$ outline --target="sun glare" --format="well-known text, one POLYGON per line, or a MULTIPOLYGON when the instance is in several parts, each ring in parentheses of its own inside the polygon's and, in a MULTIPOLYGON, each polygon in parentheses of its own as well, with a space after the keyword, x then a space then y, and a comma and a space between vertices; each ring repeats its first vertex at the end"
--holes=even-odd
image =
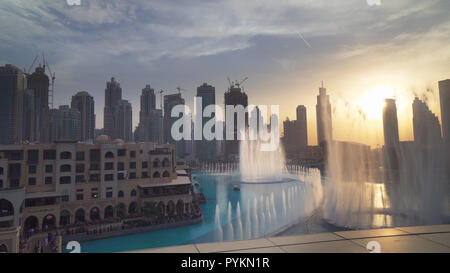
POLYGON ((381 120, 382 118, 382 110, 384 106, 386 98, 395 98, 394 88, 390 86, 378 86, 373 88, 366 91, 358 100, 358 104, 362 109, 365 113, 368 119, 381 120))

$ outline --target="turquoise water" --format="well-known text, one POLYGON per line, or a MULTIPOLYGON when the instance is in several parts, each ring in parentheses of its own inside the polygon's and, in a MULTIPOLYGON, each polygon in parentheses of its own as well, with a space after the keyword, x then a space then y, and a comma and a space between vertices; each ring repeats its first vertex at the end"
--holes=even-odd
POLYGON ((195 187, 197 192, 201 187, 207 199, 206 203, 201 205, 204 221, 198 224, 169 229, 81 243, 81 252, 117 252, 179 245, 186 244, 257 238, 273 232, 285 225, 307 215, 314 207, 311 186, 299 181, 292 181, 283 183, 267 184, 240 184, 240 191, 232 190, 237 178, 230 175, 215 175, 199 173, 193 174, 194 182, 198 182, 199 186, 195 187), (216 205, 218 209, 218 215, 216 215, 216 205), (219 225, 217 220, 221 221, 219 225))

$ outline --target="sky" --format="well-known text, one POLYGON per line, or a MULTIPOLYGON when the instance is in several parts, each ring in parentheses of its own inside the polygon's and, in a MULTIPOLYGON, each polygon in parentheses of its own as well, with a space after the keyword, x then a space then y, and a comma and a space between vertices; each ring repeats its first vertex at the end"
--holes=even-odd
POLYGON ((70 104, 71 96, 79 91, 87 91, 94 96, 97 128, 103 128, 104 91, 107 83, 114 76, 123 88, 123 98, 129 100, 133 107, 133 128, 139 121, 139 99, 142 88, 148 83, 156 90, 164 90, 166 94, 176 93, 176 86, 187 90, 182 93, 188 105, 192 106, 197 87, 204 82, 216 86, 216 102, 223 105, 223 94, 228 88, 227 76, 233 80, 248 79, 243 85, 251 104, 260 105, 280 104, 280 119, 295 119, 295 109, 298 104, 307 107, 309 144, 316 144, 316 97, 322 80, 330 98, 333 110, 333 134, 335 139, 362 142, 376 147, 383 144, 381 115, 382 101, 386 96, 396 98, 397 102, 401 140, 413 139, 411 104, 415 96, 426 100, 433 112, 440 117, 437 81, 450 78, 450 0, 381 0, 379 6, 372 0, 247 0, 183 0, 81 0, 81 6, 69 6, 65 0, 2 0, 0 7, 0 66, 9 63, 28 69, 36 55, 45 55, 52 71, 56 73, 54 105, 70 104))

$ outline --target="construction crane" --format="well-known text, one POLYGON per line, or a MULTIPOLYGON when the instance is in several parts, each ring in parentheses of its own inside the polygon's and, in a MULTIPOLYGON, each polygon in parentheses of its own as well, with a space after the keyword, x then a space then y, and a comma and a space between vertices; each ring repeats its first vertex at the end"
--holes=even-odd
POLYGON ((234 86, 232 81, 231 81, 229 77, 227 77, 227 79, 229 83, 230 88, 232 88, 234 86))
POLYGON ((27 71, 24 67, 24 74, 28 76, 29 75, 30 75, 32 67, 33 67, 38 57, 38 56, 37 54, 33 61, 31 65, 29 67, 27 71))
POLYGON ((180 87, 175 88, 177 89, 179 94, 181 95, 181 91, 189 91, 187 90, 186 90, 180 87))
POLYGON ((243 83, 249 78, 247 77, 245 77, 242 81, 238 82, 237 80, 235 84, 237 87, 238 89, 242 84, 243 83))
POLYGON ((49 88, 49 92, 48 96, 49 100, 49 108, 52 109, 53 109, 54 93, 55 74, 54 72, 53 74, 50 68, 50 66, 44 57, 43 62, 44 60, 44 72, 45 70, 45 66, 49 67, 48 68, 51 79, 51 82, 49 88))

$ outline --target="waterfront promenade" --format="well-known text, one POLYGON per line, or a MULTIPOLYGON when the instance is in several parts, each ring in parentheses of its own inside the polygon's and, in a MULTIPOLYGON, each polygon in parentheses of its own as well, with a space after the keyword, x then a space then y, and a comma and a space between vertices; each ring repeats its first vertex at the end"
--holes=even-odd
POLYGON ((376 249, 369 250, 367 246, 380 245, 379 253, 450 253, 450 225, 435 225, 433 226, 418 226, 363 230, 342 231, 329 233, 323 233, 292 236, 270 237, 251 240, 213 243, 182 245, 179 246, 128 251, 134 253, 210 253, 214 252, 227 253, 367 253, 376 251, 376 249))

